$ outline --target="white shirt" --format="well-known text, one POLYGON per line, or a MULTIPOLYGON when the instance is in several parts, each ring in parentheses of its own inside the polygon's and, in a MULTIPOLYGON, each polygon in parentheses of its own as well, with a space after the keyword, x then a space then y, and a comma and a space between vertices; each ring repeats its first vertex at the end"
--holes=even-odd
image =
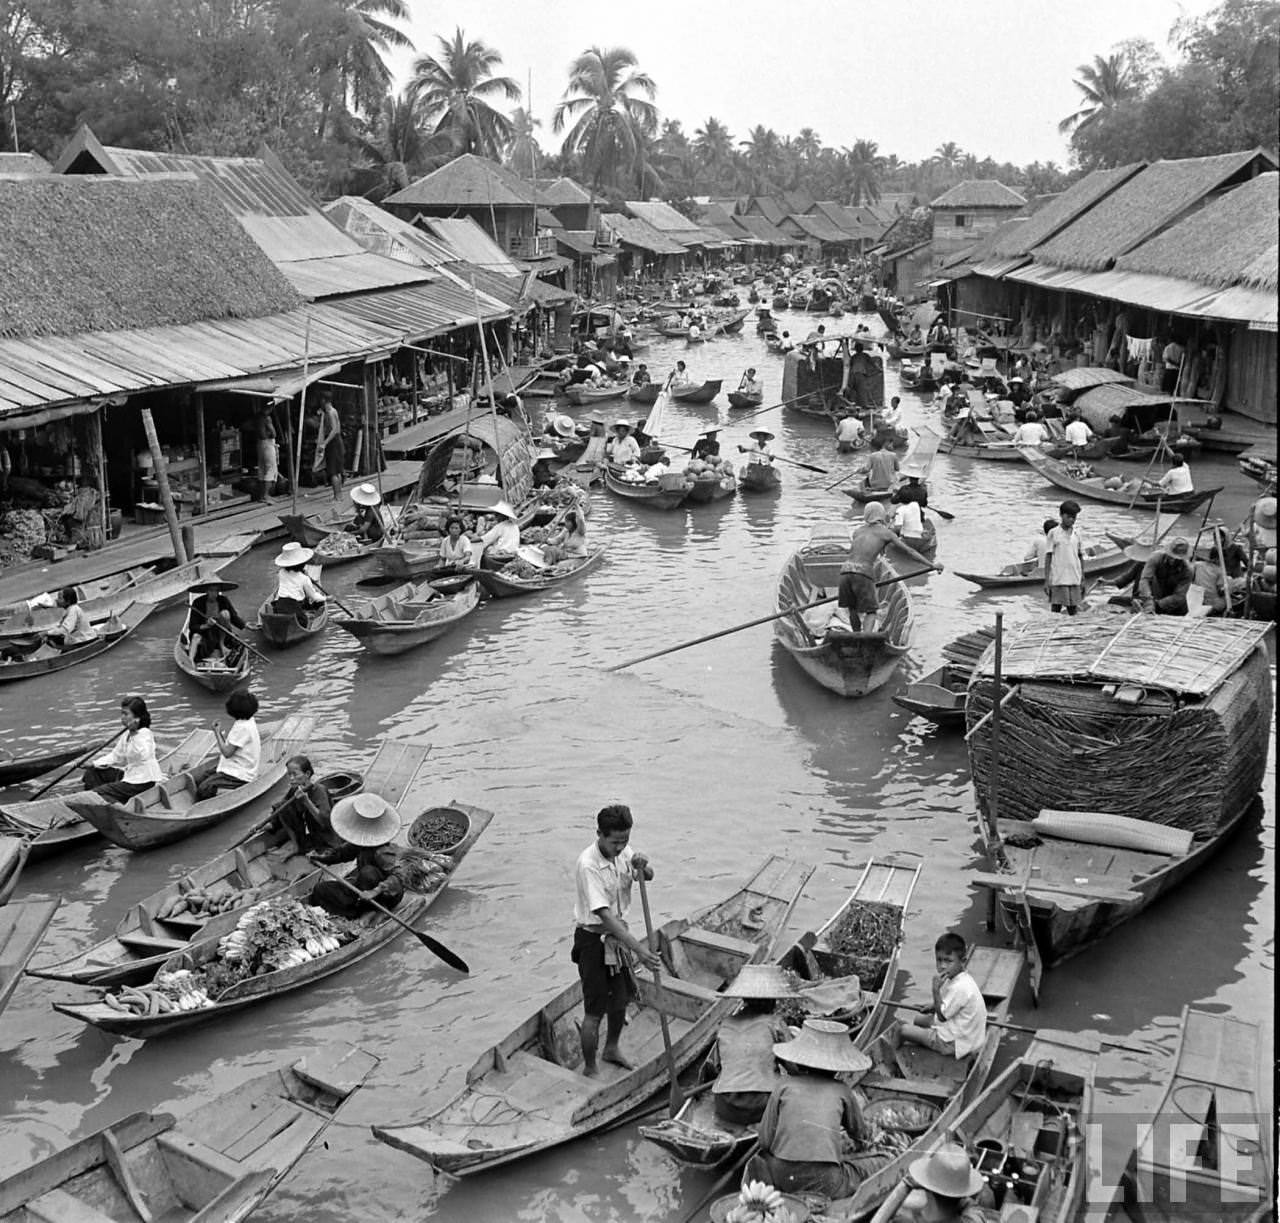
POLYGON ((439 560, 456 564, 466 564, 471 560, 473 553, 471 541, 464 535, 460 536, 455 546, 449 535, 441 537, 438 556, 439 560))
POLYGON ((841 420, 836 427, 836 436, 838 441, 845 442, 857 441, 865 435, 865 428, 860 420, 852 415, 841 420))
POLYGON ((633 436, 629 434, 621 438, 615 437, 610 440, 612 444, 608 446, 609 456, 613 463, 620 466, 624 466, 629 463, 638 461, 641 453, 640 447, 633 436))
POLYGON ((1091 437, 1091 432, 1087 424, 1082 420, 1077 419, 1069 423, 1065 429, 1065 439, 1069 445, 1079 447, 1087 445, 1091 437))
POLYGON ((915 539, 924 539, 924 529, 921 509, 918 503, 913 501, 903 503, 897 507, 894 518, 894 523, 904 538, 915 539))
POLYGON ((964 970, 941 985, 941 1007, 940 1022, 935 1024, 935 1033, 943 1039, 954 1042, 956 1058, 962 1058, 979 1049, 985 1040, 987 1017, 986 1006, 980 990, 971 975, 964 970))
POLYGON ((631 901, 633 849, 628 845, 613 859, 607 859, 599 852, 598 843, 594 842, 581 853, 575 865, 575 892, 574 919, 575 925, 597 930, 602 929, 595 910, 606 908, 620 920, 624 920, 631 901))
POLYGON ((1018 445, 1039 446, 1045 441, 1048 435, 1043 425, 1036 421, 1027 421, 1019 426, 1015 432, 1013 438, 1014 443, 1018 445))
POLYGON ((1047 534, 1042 533, 1033 539, 1023 560, 1034 562, 1037 567, 1043 568, 1049 548, 1048 538, 1047 534))
POLYGON ((1159 481, 1159 487, 1163 491, 1170 494, 1181 494, 1193 492, 1193 483, 1191 471, 1188 465, 1184 463, 1182 465, 1172 468, 1163 475, 1159 481))
POLYGON ((68 605, 64 611, 59 623, 54 631, 63 635, 65 646, 87 643, 97 639, 98 635, 84 609, 77 603, 68 605))
POLYGON ((518 524, 508 519, 503 518, 482 535, 481 540, 487 550, 499 553, 515 554, 520 544, 520 529, 518 524))
POLYGON ((225 737, 225 743, 234 749, 233 754, 220 757, 217 772, 246 782, 255 780, 259 770, 261 754, 261 743, 259 729, 254 718, 234 720, 225 737))
POLYGON ((163 780, 163 774, 157 761, 155 745, 151 730, 144 727, 129 733, 106 753, 93 761, 94 766, 122 768, 123 774, 122 781, 131 784, 153 783, 163 780))
POLYGON ((771 464, 773 458, 772 453, 766 444, 747 450, 747 464, 771 464))
POLYGON ((1049 576, 1052 586, 1071 586, 1082 585, 1084 576, 1082 552, 1083 547, 1080 535, 1074 528, 1069 532, 1060 526, 1051 529, 1047 537, 1047 560, 1051 561, 1049 576))
POLYGON ((741 387, 741 392, 748 395, 754 395, 763 391, 763 386, 761 381, 757 379, 745 379, 741 387))
POLYGON ((277 576, 276 598, 292 599, 301 602, 324 603, 324 596, 302 567, 280 569, 277 576))

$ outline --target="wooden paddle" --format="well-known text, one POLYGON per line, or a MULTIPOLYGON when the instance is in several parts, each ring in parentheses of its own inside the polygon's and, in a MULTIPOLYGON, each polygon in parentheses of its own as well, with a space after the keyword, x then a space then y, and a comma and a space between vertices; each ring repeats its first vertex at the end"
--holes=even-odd
POLYGON ((956 516, 952 513, 933 506, 926 506, 925 508, 936 514, 941 518, 948 521, 954 520, 956 516))
MULTIPOLYGON (((986 1023, 990 1026, 1004 1030, 1035 1035, 1040 1030, 1032 1027, 999 1020, 988 1017, 986 1023)), ((1099 1043, 1108 1047, 1116 1048, 1131 1052, 1148 1054, 1150 1050, 1110 1040, 1101 1039, 1099 1043)), ((906 1010, 925 1014, 925 1009, 914 1004, 900 1003, 886 1003, 884 1008, 894 1010, 906 1010)))
POLYGON ((33 801, 41 797, 54 786, 83 764, 97 752, 119 740, 127 731, 123 730, 96 744, 81 756, 74 761, 62 772, 34 793, 29 801, 33 801))
POLYGON ((397 916, 391 911, 365 895, 362 891, 344 877, 324 865, 313 860, 313 865, 324 874, 365 900, 375 909, 413 935, 424 947, 446 963, 465 974, 469 974, 469 967, 465 961, 446 946, 423 932, 414 929, 409 923, 397 916))
MULTIPOLYGON (((835 601, 839 595, 831 595, 803 604, 798 605, 721 630, 608 667, 606 671, 616 671, 675 652, 749 628, 835 601)), ((941 570, 941 566, 933 566, 874 583, 878 588, 941 570)))
MULTIPOLYGON (((684 1104, 684 1096, 678 1080, 678 1069, 672 1044, 667 1016, 657 1000, 655 1006, 659 1021, 670 1081, 669 1112, 674 1119, 684 1104)), ((653 926, 644 873, 642 870, 637 877, 642 905, 647 940, 651 950, 657 952, 657 943, 653 926)), ((655 987, 661 991, 660 971, 656 967, 652 973, 655 987)))
POLYGON ((222 630, 224 635, 263 661, 271 663, 275 661, 233 633, 218 622, 213 620, 204 613, 193 608, 189 609, 206 624, 211 624, 222 630))
POLYGON ((354 617, 355 613, 345 604, 335 596, 331 594, 317 582, 313 582, 317 590, 327 598, 331 600, 349 617, 354 617))

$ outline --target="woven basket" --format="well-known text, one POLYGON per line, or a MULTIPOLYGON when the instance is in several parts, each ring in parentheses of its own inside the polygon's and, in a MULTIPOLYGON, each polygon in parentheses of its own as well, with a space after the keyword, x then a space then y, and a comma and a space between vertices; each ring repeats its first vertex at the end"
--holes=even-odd
POLYGON ((362 787, 362 780, 360 775, 348 772, 337 772, 320 777, 319 782, 329 794, 331 799, 336 800, 357 793, 362 787))
POLYGON ((470 820, 464 812, 452 807, 434 807, 420 814, 410 828, 407 839, 409 846, 438 853, 452 853, 465 838, 470 830, 470 820), (427 829, 437 827, 442 820, 450 823, 455 834, 448 844, 432 843, 427 829))
POLYGON ((920 1100, 883 1099, 870 1102, 863 1110, 864 1120, 880 1129, 914 1135, 921 1134, 931 1126, 940 1114, 940 1106, 920 1100))

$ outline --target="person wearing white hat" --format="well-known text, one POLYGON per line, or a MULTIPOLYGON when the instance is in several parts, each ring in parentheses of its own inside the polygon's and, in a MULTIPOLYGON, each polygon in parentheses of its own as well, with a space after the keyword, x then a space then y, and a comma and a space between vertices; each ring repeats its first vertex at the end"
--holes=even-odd
POLYGON ((615 467, 623 467, 639 462, 641 451, 640 445, 631 434, 632 425, 629 421, 619 419, 613 423, 614 435, 606 441, 605 449, 608 461, 615 467))
POLYGON ((773 455, 768 443, 774 439, 774 435, 768 431, 762 429, 753 431, 749 435, 755 445, 748 447, 738 446, 739 452, 747 454, 747 464, 773 465, 773 455))
POLYGON ((273 599, 273 611, 282 614, 300 614, 305 610, 323 605, 326 598, 305 568, 314 556, 314 550, 306 547, 295 541, 288 541, 273 562, 278 569, 276 590, 273 599))
POLYGON ((344 527, 344 531, 367 543, 380 543, 385 534, 385 524, 382 517, 381 507, 383 499, 375 486, 369 483, 362 483, 351 490, 350 497, 356 508, 353 519, 344 527))
POLYGON ((786 1063, 788 1074, 773 1088, 758 1130, 759 1160, 764 1179, 783 1192, 813 1192, 833 1198, 850 1197, 875 1160, 849 1158, 846 1140, 863 1143, 870 1133, 852 1094, 848 1077, 863 1074, 871 1068, 871 1059, 854 1045, 847 1025, 832 1020, 806 1019, 797 1038, 773 1045, 774 1056, 786 1063))
POLYGON ((749 964, 743 966, 734 980, 723 992, 723 997, 742 1000, 741 1009, 721 1022, 712 1055, 720 1070, 712 1088, 715 1117, 730 1124, 749 1125, 759 1122, 778 1080, 773 1051, 773 1045, 789 1038, 790 1032, 774 1011, 777 999, 798 997, 799 991, 781 968, 772 964, 749 964))
POLYGON ((473 551, 473 565, 479 567, 487 554, 493 557, 493 565, 499 566, 517 555, 520 544, 520 529, 515 511, 506 501, 499 501, 487 512, 493 521, 479 537, 473 551))
POLYGON ((315 885, 310 902, 344 917, 355 917, 372 908, 371 901, 391 910, 399 904, 404 894, 403 882, 396 873, 397 853, 391 843, 401 828, 401 817, 395 807, 374 793, 361 793, 342 799, 333 806, 330 816, 331 830, 343 841, 339 848, 317 851, 311 855, 314 861, 327 864, 354 861, 354 869, 345 879, 360 893, 334 880, 325 879, 315 885))
POLYGON ((987 1218, 988 1214, 967 1200, 982 1192, 985 1183, 981 1175, 974 1169, 964 1148, 954 1143, 946 1143, 933 1152, 914 1161, 908 1166, 908 1178, 915 1186, 903 1201, 903 1208, 911 1213, 912 1218, 924 1223, 966 1223, 987 1218))

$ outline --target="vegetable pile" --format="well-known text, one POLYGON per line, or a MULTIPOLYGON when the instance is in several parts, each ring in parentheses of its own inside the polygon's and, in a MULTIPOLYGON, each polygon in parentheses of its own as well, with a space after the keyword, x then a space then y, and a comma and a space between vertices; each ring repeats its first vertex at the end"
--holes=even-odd
POLYGON ((900 935, 900 911, 897 907, 876 902, 858 902, 850 904, 835 924, 825 940, 835 954, 867 958, 884 959, 892 954, 900 935))
POLYGON ((395 873, 407 889, 422 894, 430 893, 443 886, 454 866, 454 861, 448 854, 409 848, 399 850, 395 873))
POLYGON ((184 916, 200 919, 204 919, 252 904, 268 889, 262 888, 238 889, 223 880, 217 881, 206 888, 192 883, 189 879, 182 879, 178 881, 179 895, 163 903, 154 915, 157 920, 167 920, 184 916))
POLYGON ((222 958, 247 970, 243 976, 258 975, 296 966, 336 950, 354 937, 354 933, 338 925, 330 914, 323 909, 289 898, 260 901, 242 915, 235 929, 219 941, 218 950, 222 958))
POLYGON ((189 970, 183 969, 172 972, 160 972, 151 983, 138 987, 124 987, 115 994, 104 995, 103 1002, 111 1009, 141 1017, 198 1009, 211 1006, 212 1002, 199 978, 189 970))
POLYGON ((320 540, 315 549, 316 555, 322 557, 329 557, 348 556, 360 551, 362 545, 355 535, 342 531, 335 531, 327 534, 320 540))

